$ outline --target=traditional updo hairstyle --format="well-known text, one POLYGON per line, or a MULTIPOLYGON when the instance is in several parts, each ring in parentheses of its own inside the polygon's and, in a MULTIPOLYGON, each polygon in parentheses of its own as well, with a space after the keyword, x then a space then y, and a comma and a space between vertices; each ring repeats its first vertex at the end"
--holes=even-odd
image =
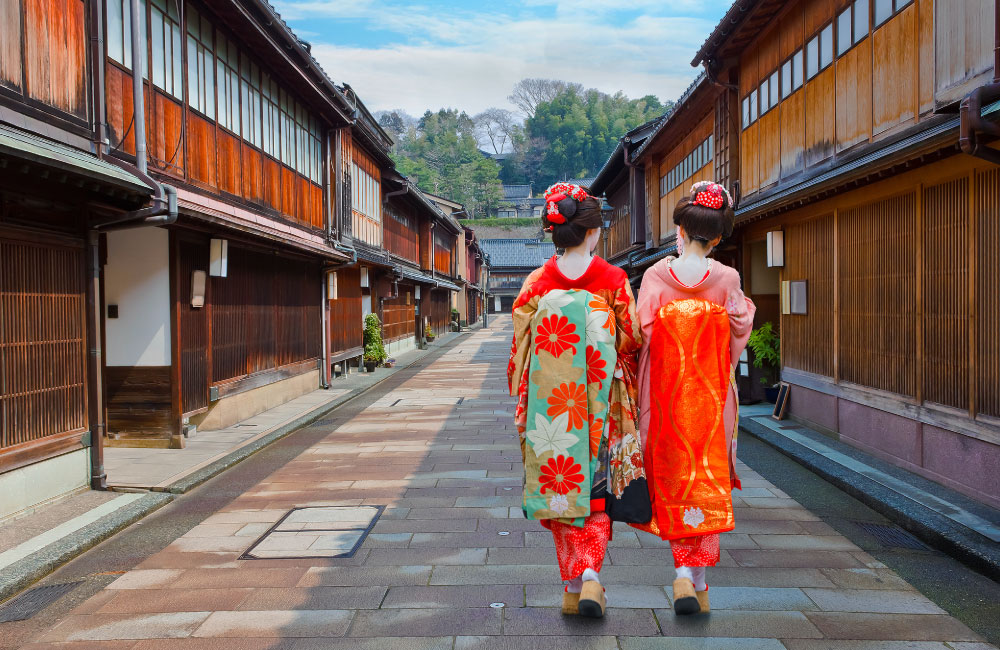
POLYGON ((589 188, 560 183, 549 188, 546 192, 546 197, 564 195, 561 199, 546 203, 546 211, 541 218, 543 230, 552 233, 553 244, 558 248, 565 249, 578 246, 585 241, 588 230, 602 227, 601 201, 589 195, 589 188), (552 214, 549 205, 554 205, 559 215, 552 214), (572 195, 585 196, 581 200, 572 195), (561 191, 573 187, 573 191, 561 191))
POLYGON ((734 227, 735 215, 730 195, 721 185, 710 182, 700 182, 692 186, 690 195, 682 198, 677 202, 673 215, 674 224, 683 228, 689 239, 707 245, 716 238, 725 238, 731 235, 734 227))

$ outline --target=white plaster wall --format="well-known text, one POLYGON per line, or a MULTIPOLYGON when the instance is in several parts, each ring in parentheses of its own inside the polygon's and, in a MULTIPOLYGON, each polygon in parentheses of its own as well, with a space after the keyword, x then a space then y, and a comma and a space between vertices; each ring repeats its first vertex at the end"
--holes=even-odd
POLYGON ((86 486, 89 481, 89 449, 81 449, 5 473, 0 475, 0 522, 6 518, 86 486))
POLYGON ((105 316, 108 304, 118 304, 119 314, 117 319, 106 318, 106 357, 108 366, 166 366, 171 364, 170 325, 169 239, 167 230, 162 228, 139 228, 112 232, 107 235, 108 253, 105 271, 105 316))

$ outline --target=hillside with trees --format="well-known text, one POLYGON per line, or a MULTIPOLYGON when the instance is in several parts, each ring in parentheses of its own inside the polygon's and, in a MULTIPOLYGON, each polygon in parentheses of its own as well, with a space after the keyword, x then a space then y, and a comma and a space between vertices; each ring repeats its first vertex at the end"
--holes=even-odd
POLYGON ((537 190, 559 180, 585 178, 595 176, 626 132, 665 113, 673 105, 661 103, 653 94, 632 100, 620 92, 612 95, 571 82, 532 78, 517 83, 508 99, 520 112, 494 107, 472 116, 454 109, 443 109, 415 118, 402 111, 384 111, 379 114, 380 123, 397 141, 393 155, 398 168, 417 183, 421 189, 462 202, 472 218, 483 217, 502 202, 501 184, 532 184, 537 190))

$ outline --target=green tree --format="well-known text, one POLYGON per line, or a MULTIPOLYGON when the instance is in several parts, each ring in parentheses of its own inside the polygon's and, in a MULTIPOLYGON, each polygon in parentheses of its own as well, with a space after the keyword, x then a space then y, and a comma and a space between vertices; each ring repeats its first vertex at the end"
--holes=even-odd
POLYGON ((399 171, 414 181, 422 190, 444 196, 465 205, 470 217, 484 216, 502 200, 498 164, 482 154, 477 145, 476 124, 466 113, 451 109, 443 109, 436 112, 427 111, 414 126, 401 136, 393 153, 393 158, 399 171))
MULTIPOLYGON (((655 96, 649 95, 639 99, 630 99, 620 92, 612 96, 594 89, 583 90, 578 84, 568 84, 550 100, 539 102, 535 107, 533 116, 528 119, 525 126, 527 141, 544 148, 537 153, 539 159, 537 173, 532 177, 537 187, 544 187, 559 180, 583 178, 594 175, 599 171, 615 148, 619 139, 628 131, 662 114, 666 108, 655 96)), ((531 156, 526 153, 525 160, 531 156)))

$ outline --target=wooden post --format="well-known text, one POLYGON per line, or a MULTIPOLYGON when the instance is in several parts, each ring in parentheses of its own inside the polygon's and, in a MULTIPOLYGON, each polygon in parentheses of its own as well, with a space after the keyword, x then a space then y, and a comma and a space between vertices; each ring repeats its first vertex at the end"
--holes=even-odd
POLYGON ((976 295, 978 269, 977 258, 977 237, 979 216, 977 212, 977 199, 976 169, 970 171, 969 184, 969 213, 967 239, 969 262, 968 272, 969 310, 968 318, 969 330, 969 341, 968 350, 969 358, 968 375, 969 397, 969 418, 975 420, 978 409, 977 352, 978 313, 976 295))
POLYGON ((840 379, 839 361, 840 357, 840 278, 839 215, 839 209, 834 209, 833 216, 833 310, 833 350, 832 355, 834 384, 839 383, 840 379))
POLYGON ((102 317, 100 247, 100 233, 96 230, 89 230, 87 234, 86 258, 87 262, 87 282, 86 291, 87 313, 86 322, 88 353, 88 416, 91 439, 91 488, 97 490, 107 490, 107 477, 104 467, 104 446, 105 428, 102 369, 103 365, 101 321, 102 317))
POLYGON ((923 206, 924 185, 921 183, 917 188, 915 200, 916 213, 915 218, 915 257, 917 261, 915 275, 916 307, 916 333, 915 337, 916 357, 916 384, 914 388, 915 399, 917 404, 923 403, 924 367, 924 358, 925 354, 924 335, 923 294, 925 259, 923 206))

